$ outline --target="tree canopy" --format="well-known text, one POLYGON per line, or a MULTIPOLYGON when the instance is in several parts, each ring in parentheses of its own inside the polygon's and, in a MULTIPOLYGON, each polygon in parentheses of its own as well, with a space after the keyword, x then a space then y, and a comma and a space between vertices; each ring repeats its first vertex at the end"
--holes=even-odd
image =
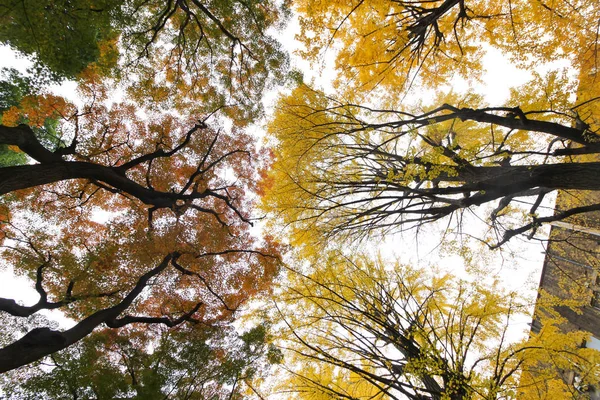
MULTIPOLYGON (((114 329, 158 325, 173 329, 187 323, 198 327, 230 325, 243 305, 256 296, 268 293, 279 268, 278 247, 270 238, 249 233, 255 217, 252 212, 259 172, 269 155, 255 145, 255 138, 241 129, 260 114, 260 94, 272 77, 286 75, 287 58, 266 30, 283 18, 284 9, 276 4, 175 2, 164 4, 143 1, 126 3, 52 2, 16 2, 2 5, 5 22, 0 40, 25 53, 33 55, 39 67, 51 73, 53 79, 77 78, 80 105, 46 91, 41 81, 9 71, 4 87, 0 143, 2 147, 0 223, 3 259, 17 274, 30 278, 39 298, 34 305, 23 305, 11 298, 0 298, 0 310, 17 318, 28 318, 44 310, 59 310, 75 324, 63 330, 53 325, 33 325, 25 335, 0 348, 0 370, 4 372, 32 363, 81 341, 102 325, 114 329), (77 57, 68 55, 68 48, 81 52, 77 57), (59 36, 48 35, 38 40, 46 29, 59 36)), ((139 350, 144 351, 165 332, 149 330, 151 334, 140 337, 139 350)))
POLYGON ((269 363, 278 361, 279 351, 267 342, 265 326, 260 325, 238 335, 231 326, 223 325, 198 329, 182 329, 163 333, 151 352, 145 345, 152 331, 135 329, 122 331, 106 330, 98 331, 66 350, 52 355, 49 361, 54 368, 48 371, 27 371, 21 378, 25 383, 5 382, 5 389, 10 396, 25 398, 47 397, 55 399, 88 398, 105 399, 130 398, 161 399, 166 397, 175 399, 198 398, 239 399, 252 390, 254 382, 267 372, 269 363))
POLYGON ((83 114, 63 99, 48 95, 25 99, 21 109, 5 111, 3 122, 8 123, 13 114, 33 124, 46 119, 45 111, 61 119, 61 134, 73 136, 68 144, 57 137, 58 147, 49 149, 40 142, 29 125, 2 126, 2 141, 21 150, 38 163, 2 168, 3 222, 4 257, 33 279, 40 299, 34 306, 22 306, 9 299, 2 299, 2 310, 16 316, 26 317, 43 309, 61 309, 79 323, 65 332, 37 329, 0 351, 4 370, 33 361, 76 342, 103 323, 116 328, 132 323, 176 325, 186 321, 205 323, 228 319, 247 298, 268 288, 278 269, 277 252, 270 242, 246 234, 252 223, 247 198, 259 173, 253 165, 260 165, 262 156, 252 148, 251 138, 241 132, 226 133, 210 129, 204 121, 186 123, 171 116, 158 114, 146 119, 139 119, 132 104, 90 105, 83 114), (107 222, 99 223, 95 217, 99 211, 112 214, 107 222))
MULTIPOLYGON (((487 280, 484 276, 472 276, 470 281, 458 279, 450 274, 415 268, 397 263, 390 264, 364 256, 346 257, 340 252, 333 252, 323 259, 319 269, 307 274, 298 271, 292 272, 293 287, 281 297, 285 300, 281 309, 286 325, 282 332, 285 354, 297 363, 289 362, 288 381, 281 386, 290 385, 296 399, 346 398, 361 399, 486 399, 509 398, 537 399, 540 393, 550 393, 557 398, 577 397, 579 388, 599 380, 598 351, 579 346, 587 335, 582 331, 563 333, 558 326, 565 321, 555 313, 545 315, 542 330, 519 343, 510 338, 509 329, 529 307, 518 293, 499 290, 496 282, 487 280), (563 381, 562 371, 570 369, 583 378, 575 384, 563 381)), ((551 303, 546 297, 540 306, 545 307, 551 303)))
POLYGON ((596 35, 591 35, 591 26, 575 23, 581 15, 595 16, 600 10, 588 3, 580 5, 576 14, 536 3, 527 13, 518 1, 507 10, 502 2, 480 8, 461 1, 434 2, 426 7, 408 2, 357 2, 333 12, 333 5, 323 4, 328 13, 300 5, 303 37, 310 54, 341 45, 336 53, 338 81, 335 93, 328 93, 304 84, 282 97, 269 127, 276 146, 274 168, 264 185, 272 188, 266 198, 267 207, 291 227, 291 235, 313 231, 325 237, 341 234, 347 238, 402 231, 430 222, 450 219, 449 228, 460 232, 465 211, 473 212, 488 224, 489 230, 477 236, 494 249, 520 233, 533 237, 542 224, 600 209, 600 204, 565 204, 554 213, 542 212, 542 199, 556 190, 571 190, 575 199, 578 191, 597 190, 596 176, 599 127, 597 123, 596 35), (446 85, 452 74, 467 75, 482 70, 469 62, 470 56, 480 60, 484 45, 473 46, 475 39, 511 53, 533 72, 531 81, 513 90, 504 104, 490 105, 473 88, 461 93, 446 85), (562 25, 567 23, 582 46, 573 48, 564 45, 562 25), (534 63, 546 63, 560 59, 570 63, 569 67, 550 67, 544 74, 533 69, 534 63), (410 71, 421 90, 434 87, 424 99, 404 84, 410 71), (318 26, 336 27, 327 35, 313 41, 310 33, 318 26), (400 44, 388 38, 393 30, 408 36, 400 44), (539 31, 549 37, 538 47, 526 43, 539 41, 539 31), (361 57, 362 61, 350 61, 347 57, 361 57), (514 24, 507 24, 506 17, 514 18, 514 24), (484 214, 474 210, 488 206, 484 214))
POLYGON ((30 1, 18 1, 6 0, 0 7, 0 41, 32 57, 36 64, 36 72, 49 74, 48 78, 59 80, 66 78, 72 79, 90 64, 99 60, 101 56, 101 47, 116 39, 119 34, 114 21, 122 17, 119 11, 120 2, 112 0, 102 1, 91 1, 87 0, 46 2, 30 1))
MULTIPOLYGON (((420 269, 355 257, 358 247, 374 248, 392 236, 397 247, 406 246, 398 232, 417 231, 416 241, 444 241, 454 233, 467 240, 475 237, 485 249, 498 249, 520 234, 529 239, 548 240, 544 224, 585 221, 584 215, 599 211, 597 176, 599 135, 596 23, 600 10, 595 2, 560 3, 439 1, 435 2, 365 1, 344 2, 296 2, 300 23, 301 54, 317 65, 335 59, 333 88, 319 88, 319 82, 306 82, 282 95, 268 126, 275 162, 263 181, 263 208, 272 215, 271 227, 298 250, 301 259, 290 266, 301 278, 293 279, 280 306, 288 329, 283 338, 290 360, 288 386, 296 398, 580 398, 587 389, 566 379, 564 373, 588 365, 573 376, 590 378, 589 384, 597 385, 596 352, 589 349, 578 355, 586 334, 565 323, 554 308, 589 309, 596 263, 581 265, 586 271, 576 283, 571 276, 552 277, 579 288, 583 294, 551 298, 541 332, 520 343, 505 341, 504 328, 513 315, 531 308, 496 288, 487 287, 483 276, 473 276, 466 282, 450 276, 430 276, 420 269), (488 104, 478 89, 488 79, 481 65, 485 53, 499 50, 531 74, 528 83, 510 89, 510 97, 498 104, 488 104), (332 258, 323 254, 342 245, 342 253, 332 258), (559 191, 562 201, 553 204, 552 196, 559 191), (420 235, 425 225, 436 227, 420 235)), ((454 251, 467 259, 470 252, 457 240, 454 251)), ((597 258, 597 245, 577 249, 597 258)), ((540 294, 538 311, 548 294, 540 294)))
MULTIPOLYGON (((557 109, 509 107, 488 107, 475 96, 460 97, 453 94, 441 95, 438 107, 417 107, 412 111, 375 110, 365 106, 343 103, 306 86, 301 86, 287 98, 282 99, 271 128, 279 144, 276 164, 271 177, 273 208, 281 212, 286 222, 297 225, 301 233, 314 229, 326 234, 366 235, 375 231, 391 232, 404 230, 447 217, 460 222, 464 211, 489 203, 495 204, 486 215, 491 234, 483 239, 492 247, 498 247, 517 234, 526 233, 532 236, 542 223, 561 220, 575 214, 600 210, 600 204, 591 204, 557 210, 553 215, 539 216, 538 208, 545 196, 555 190, 599 190, 595 177, 600 164, 592 157, 599 152, 596 135, 587 124, 578 124, 579 114, 557 109), (514 221, 513 204, 530 202, 529 212, 520 223, 514 221)), ((544 88, 552 90, 565 83, 555 76, 544 88)))
MULTIPOLYGON (((507 289, 476 253, 501 248, 517 236, 546 240, 544 224, 577 221, 580 216, 599 211, 600 141, 598 63, 598 3, 591 0, 560 2, 435 0, 422 2, 395 0, 310 1, 302 0, 82 0, 22 1, 0 1, 0 42, 34 62, 26 73, 5 69, 0 80, 0 249, 3 267, 28 280, 38 296, 31 303, 0 297, 0 322, 8 333, 0 339, 1 392, 17 398, 198 399, 286 398, 307 399, 510 399, 577 398, 600 381, 599 352, 582 346, 590 334, 569 326, 561 309, 576 313, 596 300, 597 263, 584 261, 586 270, 561 294, 540 291, 537 301, 507 289), (462 257, 464 273, 384 258, 381 243, 404 231, 420 231, 426 224, 441 236, 417 240, 442 241, 451 233, 479 240, 476 250, 456 241, 443 246, 462 257), (486 85, 485 54, 501 50, 515 65, 530 72, 530 79, 498 104, 488 104, 480 88, 486 85), (297 54, 315 68, 334 60, 333 86, 305 81, 291 67, 280 32, 293 13, 298 19, 297 54), (535 329, 528 337, 512 338, 515 320, 524 321, 535 305, 535 329), (69 99, 50 90, 48 84, 75 81, 75 96, 69 99), (278 89, 273 115, 264 115, 271 105, 265 93, 278 89), (53 320, 52 309, 69 321, 61 324, 53 320)), ((594 261, 594 243, 583 247, 594 261)))
POLYGON ((238 123, 249 123, 260 114, 262 107, 260 99, 264 89, 285 78, 287 67, 287 57, 273 33, 286 21, 289 12, 285 2, 266 1, 221 1, 201 2, 196 0, 156 1, 139 0, 123 1, 91 1, 87 0, 46 2, 10 0, 1 5, 0 41, 33 58, 38 80, 42 74, 51 80, 74 79, 85 75, 90 68, 103 75, 130 82, 129 89, 139 103, 152 107, 176 108, 181 112, 191 114, 213 111, 220 106, 231 117, 237 116, 238 123))
POLYGON ((437 87, 448 84, 455 74, 468 79, 478 79, 483 71, 481 62, 486 45, 499 48, 520 65, 530 68, 545 62, 567 59, 574 69, 581 71, 595 64, 596 56, 598 6, 593 0, 584 0, 573 3, 556 2, 552 3, 521 1, 476 2, 463 0, 405 1, 368 0, 318 2, 302 1, 295 2, 301 28, 297 38, 304 46, 301 54, 310 60, 317 61, 327 52, 335 57, 338 91, 351 99, 355 96, 363 98, 375 89, 375 94, 383 104, 397 104, 409 88, 437 87))

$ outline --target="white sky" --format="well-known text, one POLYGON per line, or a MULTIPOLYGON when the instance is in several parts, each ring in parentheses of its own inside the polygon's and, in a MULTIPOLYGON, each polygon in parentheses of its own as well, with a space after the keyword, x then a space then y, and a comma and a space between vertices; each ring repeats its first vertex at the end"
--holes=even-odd
MULTIPOLYGON (((513 250, 515 257, 507 256, 506 260, 498 251, 487 256, 494 270, 504 279, 506 286, 512 289, 527 289, 533 299, 535 295, 543 260, 543 249, 539 243, 528 243, 522 240, 513 240, 505 250, 513 250)), ((399 257, 401 261, 424 265, 440 264, 456 272, 462 270, 462 261, 458 256, 442 257, 434 250, 440 240, 432 233, 419 236, 418 241, 412 234, 388 237, 380 248, 386 254, 399 257)), ((523 84, 531 78, 531 74, 514 66, 498 50, 490 49, 482 61, 486 71, 482 81, 487 84, 477 88, 489 104, 501 105, 509 96, 509 88, 523 84)), ((13 276, 10 266, 4 266, 5 270, 0 272, 0 297, 12 298, 30 304, 35 303, 38 297, 31 280, 13 276)), ((305 82, 314 81, 317 85, 326 89, 331 89, 332 69, 332 57, 325 57, 321 68, 311 68, 307 62, 293 55, 292 66, 301 69, 305 75, 305 82)), ((12 67, 23 70, 30 64, 26 59, 18 58, 13 51, 6 47, 0 46, 0 67, 12 67)), ((286 49, 293 52, 299 46, 292 38, 298 29, 296 20, 292 20, 282 36, 291 39, 282 41, 286 49)), ((76 84, 71 82, 58 87, 50 88, 56 93, 73 100, 76 84)), ((515 338, 525 334, 528 328, 529 319, 516 323, 513 334, 515 338)), ((268 111, 272 110, 278 92, 271 92, 263 100, 268 111)))
MULTIPOLYGON (((11 266, 7 265, 2 261, 0 261, 0 286, 0 297, 16 299, 29 302, 36 302, 36 293, 30 280, 23 277, 16 277, 11 266)), ((0 46, 0 68, 9 67, 15 68, 22 71, 30 65, 31 63, 24 59, 16 56, 15 52, 5 46, 0 46)))
MULTIPOLYGON (((483 251, 479 255, 486 268, 503 282, 506 289, 515 291, 531 299, 531 305, 535 302, 544 256, 544 248, 542 243, 535 241, 528 241, 521 237, 515 237, 500 250, 493 251, 483 251)), ((446 256, 438 251, 440 227, 428 226, 417 237, 414 232, 386 237, 385 240, 373 244, 372 252, 381 252, 384 257, 398 258, 401 262, 424 266, 435 266, 462 276, 467 277, 461 257, 457 255, 446 256)), ((529 71, 517 68, 510 60, 497 49, 486 46, 487 52, 482 61, 485 71, 482 77, 483 84, 475 87, 476 91, 484 96, 484 101, 492 106, 501 106, 509 97, 511 88, 520 86, 532 79, 533 75, 529 71)), ((323 55, 320 66, 312 67, 307 61, 293 55, 299 44, 296 40, 283 40, 284 47, 292 53, 292 66, 304 71, 305 82, 313 82, 316 86, 328 91, 333 89, 331 82, 334 76, 333 67, 333 56, 323 55)), ((514 319, 507 337, 516 341, 528 335, 531 316, 524 316, 514 319)), ((283 36, 291 38, 299 29, 297 20, 293 17, 283 36)), ((465 90, 467 84, 457 80, 453 85, 454 89, 465 90)), ((267 97, 266 106, 272 105, 276 96, 275 92, 267 97)), ((553 205, 553 197, 546 200, 545 205, 553 205)), ((540 66, 540 72, 545 71, 548 67, 540 66)), ((444 225, 447 221, 443 220, 440 225, 444 225)))
MULTIPOLYGON (((0 297, 13 299, 26 305, 33 305, 38 301, 39 297, 34 288, 35 282, 26 277, 15 275, 12 266, 8 265, 2 260, 0 260, 0 297)), ((19 56, 12 50, 9 47, 0 45, 0 68, 8 67, 23 71, 33 64, 28 60, 19 56)), ((55 85, 51 86, 50 90, 67 98, 74 99, 76 84, 73 82, 68 82, 61 86, 55 85)), ((63 327, 67 328, 73 323, 66 319, 58 312, 42 311, 41 313, 51 318, 57 318, 63 327)))

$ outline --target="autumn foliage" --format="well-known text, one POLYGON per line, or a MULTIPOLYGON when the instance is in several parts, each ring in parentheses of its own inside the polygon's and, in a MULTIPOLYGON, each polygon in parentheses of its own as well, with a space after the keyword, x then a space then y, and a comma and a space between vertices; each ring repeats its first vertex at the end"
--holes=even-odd
MULTIPOLYGON (((1 236, 4 260, 20 275, 31 279, 39 298, 34 305, 23 305, 11 299, 0 299, 1 310, 17 318, 34 316, 41 310, 58 310, 76 323, 71 328, 59 330, 52 324, 37 327, 0 350, 1 368, 4 372, 35 361, 77 343, 102 324, 115 330, 131 326, 133 336, 154 325, 177 329, 182 323, 194 326, 228 326, 247 301, 268 293, 279 270, 279 246, 271 239, 250 233, 255 217, 252 210, 260 169, 265 167, 269 155, 256 147, 254 137, 240 129, 261 114, 257 99, 274 75, 284 76, 287 61, 275 40, 261 31, 283 18, 278 7, 246 5, 239 13, 247 13, 246 25, 257 34, 251 39, 239 36, 229 20, 229 5, 217 10, 195 2, 164 5, 134 2, 130 3, 64 4, 65 18, 91 18, 89 28, 105 23, 106 33, 95 50, 84 32, 79 38, 56 28, 66 42, 91 46, 89 54, 71 60, 50 42, 37 43, 44 51, 31 47, 32 36, 47 28, 46 14, 55 13, 54 5, 36 4, 29 30, 3 29, 0 38, 26 53, 34 54, 37 69, 50 71, 50 79, 78 78, 79 105, 44 91, 39 82, 19 77, 6 82, 1 130, 2 157, 13 160, 16 153, 26 157, 19 163, 8 160, 0 170, 2 199, 1 236), (131 15, 144 16, 129 26, 131 15), (175 31, 172 48, 167 37, 175 31)), ((4 25, 18 23, 21 8, 29 6, 13 4, 3 14, 4 25)), ((138 337, 140 349, 161 338, 166 331, 158 328, 138 337)))
POLYGON ((129 302, 126 316, 101 322, 117 327, 136 322, 176 324, 186 321, 207 324, 230 320, 244 302, 256 295, 267 292, 278 270, 278 251, 275 243, 247 234, 252 224, 247 195, 255 190, 256 170, 266 156, 252 147, 253 138, 240 131, 227 132, 210 129, 205 121, 185 121, 172 115, 148 112, 143 119, 134 104, 126 102, 104 105, 99 100, 101 92, 82 112, 56 96, 25 97, 19 106, 4 113, 5 130, 10 130, 9 123, 26 123, 33 127, 43 125, 47 119, 57 120, 62 136, 53 138, 57 147, 36 152, 41 143, 29 135, 30 143, 14 142, 26 153, 38 158, 39 164, 5 168, 5 174, 20 175, 22 184, 39 173, 31 168, 47 166, 46 171, 73 170, 76 176, 90 168, 90 179, 73 179, 66 174, 42 187, 36 184, 13 190, 5 184, 4 206, 12 212, 3 218, 4 253, 5 260, 19 267, 19 273, 33 277, 41 300, 33 309, 5 306, 4 311, 25 316, 44 308, 61 308, 66 316, 78 320, 123 303, 137 289, 144 290, 144 295, 129 302), (139 280, 151 272, 152 284, 139 280))
MULTIPOLYGON (((439 247, 472 262, 471 254, 504 248, 519 240, 548 241, 547 225, 592 220, 600 208, 596 197, 598 169, 598 36, 595 32, 600 11, 597 2, 556 3, 519 1, 473 2, 454 0, 423 2, 373 0, 344 2, 298 1, 300 54, 318 68, 334 59, 333 86, 307 81, 281 96, 268 128, 275 155, 274 165, 265 179, 266 192, 261 206, 272 215, 271 226, 295 247, 291 276, 299 276, 287 292, 283 340, 290 356, 288 383, 297 398, 400 398, 423 399, 506 398, 578 398, 593 393, 598 382, 597 351, 580 348, 590 335, 568 325, 562 315, 551 310, 561 307, 598 316, 592 302, 597 264, 586 264, 585 284, 565 275, 565 281, 582 293, 575 302, 574 290, 548 304, 539 299, 538 308, 548 308, 542 331, 519 343, 505 344, 502 324, 488 330, 495 339, 485 338, 485 327, 533 306, 533 302, 493 311, 500 303, 488 299, 480 277, 466 285, 476 292, 461 298, 462 283, 451 278, 444 284, 436 273, 431 281, 411 285, 411 277, 393 261, 372 260, 383 242, 399 248, 416 245, 405 240, 414 237, 417 243, 437 243, 439 247), (514 89, 499 104, 489 104, 480 88, 504 77, 489 77, 482 66, 486 55, 502 53, 530 74, 530 80, 514 89), (456 358, 470 347, 475 366, 456 358), (552 197, 558 191, 568 200, 554 204, 552 197), (427 307, 439 296, 445 298, 431 310, 427 307), (361 249, 368 251, 367 260, 356 258, 361 249), (431 324, 430 331, 417 333, 424 325, 431 324), (328 249, 341 254, 331 259, 328 249), (477 334, 468 329, 482 327, 477 334)), ((597 259, 597 245, 575 248, 597 259)))
MULTIPOLYGON (((37 299, 27 303, 0 297, 0 316, 9 333, 0 343, 0 372, 9 372, 3 386, 14 397, 263 399, 268 393, 294 399, 410 399, 419 400, 576 398, 599 383, 598 352, 581 347, 590 334, 567 326, 559 307, 576 312, 587 307, 595 289, 583 280, 561 297, 541 292, 535 306, 539 330, 517 340, 508 337, 515 319, 528 317, 536 302, 504 288, 482 257, 519 239, 548 241, 546 225, 577 221, 600 210, 600 204, 587 194, 599 191, 598 1, 559 2, 434 0, 425 2, 380 0, 323 1, 75 0, 69 1, 10 1, 0 5, 0 41, 33 61, 26 75, 8 69, 0 79, 0 250, 5 264, 34 287, 37 299), (390 240, 404 248, 404 232, 415 232, 416 239, 439 243, 441 257, 456 255, 466 267, 464 273, 385 258, 380 244, 390 240), (501 53, 529 75, 529 81, 511 89, 499 104, 489 104, 481 89, 489 78, 484 69, 486 55, 501 53), (291 68, 280 31, 292 14, 298 19, 297 54, 317 70, 333 60, 332 83, 305 80, 291 68), (51 93, 47 84, 75 80, 76 100, 51 93), (278 89, 273 115, 265 115, 266 92, 278 89), (43 315, 57 309, 71 324, 63 327, 43 315), (283 361, 271 382, 266 376, 283 361), (565 201, 552 203, 558 191, 565 201)), ((590 261, 589 272, 598 275, 597 266, 590 261)))

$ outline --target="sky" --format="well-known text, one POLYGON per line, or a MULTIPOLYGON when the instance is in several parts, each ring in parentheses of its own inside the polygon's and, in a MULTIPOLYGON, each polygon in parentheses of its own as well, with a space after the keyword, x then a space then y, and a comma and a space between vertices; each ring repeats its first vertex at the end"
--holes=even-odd
MULTIPOLYGON (((515 290, 531 299, 532 306, 536 298, 544 257, 544 242, 529 241, 522 237, 516 237, 497 251, 483 251, 478 255, 491 273, 500 280, 508 290, 515 290)), ((444 220, 437 226, 432 225, 424 227, 417 236, 415 231, 402 234, 388 235, 381 242, 378 238, 372 245, 372 252, 407 263, 424 267, 433 267, 443 269, 468 279, 468 273, 460 256, 443 254, 439 234, 448 221, 444 220)), ((492 106, 500 106, 509 99, 511 89, 525 84, 533 78, 533 74, 529 71, 519 68, 505 55, 499 50, 485 44, 481 46, 487 51, 482 61, 484 72, 480 83, 473 88, 484 97, 484 101, 492 106)), ((297 40, 283 40, 284 47, 292 54, 292 65, 303 72, 305 82, 314 82, 314 86, 327 91, 333 90, 332 81, 334 77, 334 54, 322 54, 320 58, 321 62, 316 68, 293 53, 301 46, 297 40)), ((516 340, 528 334, 531 319, 528 315, 515 321, 510 334, 516 340)), ((292 38, 299 29, 297 18, 293 17, 282 37, 292 38)), ((460 79, 454 79, 451 85, 453 90, 464 91, 469 89, 468 83, 460 79)), ((551 212, 554 197, 550 195, 544 204, 547 212, 551 212)), ((537 72, 541 73, 561 65, 539 65, 537 72)), ((277 97, 275 92, 267 96, 267 106, 275 102, 270 99, 277 97)), ((477 211, 482 211, 483 206, 477 211)))
MULTIPOLYGON (((26 278, 14 276, 11 267, 0 261, 0 297, 30 302, 35 302, 36 298, 36 293, 32 286, 30 280, 26 278)), ((27 59, 17 57, 14 51, 6 46, 0 46, 0 68, 6 67, 13 68, 23 71, 31 64, 27 59)))
MULTIPOLYGON (((488 266, 497 274, 508 288, 518 290, 526 287, 532 299, 534 299, 543 261, 543 248, 539 242, 527 242, 523 240, 515 240, 504 249, 504 253, 497 252, 484 255, 488 266)), ((381 246, 373 250, 389 257, 398 258, 403 262, 427 266, 437 265, 457 273, 465 272, 459 256, 441 256, 439 249, 440 242, 433 226, 430 232, 421 233, 418 237, 411 233, 386 237, 381 246)), ((486 71, 482 80, 485 84, 474 88, 484 95, 486 102, 493 105, 499 105, 509 98, 510 92, 509 88, 524 84, 532 77, 531 73, 519 69, 497 50, 489 48, 482 62, 486 71)), ((333 76, 333 54, 323 54, 321 65, 315 68, 292 53, 300 46, 293 38, 298 29, 297 20, 292 19, 288 27, 282 34, 284 47, 292 54, 292 66, 303 71, 306 81, 328 90, 332 88, 331 83, 333 76)), ((0 296, 15 299, 28 304, 36 303, 38 297, 31 280, 14 276, 10 267, 5 264, 0 272, 0 296)), ((23 70, 30 64, 26 59, 20 58, 8 47, 0 46, 0 67, 11 67, 23 70)), ((50 87, 51 91, 76 101, 74 96, 76 85, 72 81, 59 86, 50 87)), ((529 320, 524 319, 515 323, 513 334, 515 339, 527 333, 529 320)), ((278 92, 274 91, 267 94, 263 100, 268 112, 272 112, 278 92)), ((465 90, 466 84, 459 80, 454 80, 453 87, 465 90)), ((65 328, 70 324, 66 319, 61 322, 65 328)), ((253 128, 260 131, 264 127, 258 126, 253 128)))

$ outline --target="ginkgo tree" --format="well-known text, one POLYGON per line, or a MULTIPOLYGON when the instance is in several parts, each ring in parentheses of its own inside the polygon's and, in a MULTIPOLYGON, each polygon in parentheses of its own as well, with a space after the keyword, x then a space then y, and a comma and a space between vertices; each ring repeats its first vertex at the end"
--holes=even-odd
POLYGON ((308 231, 327 237, 334 235, 358 238, 374 233, 397 232, 442 220, 449 229, 474 235, 494 249, 520 234, 533 238, 541 225, 600 209, 598 204, 565 203, 554 212, 543 212, 545 196, 558 190, 569 190, 573 199, 580 197, 576 191, 597 190, 599 128, 598 122, 597 35, 592 34, 600 9, 596 2, 578 2, 576 6, 522 2, 471 3, 464 1, 404 2, 386 1, 358 1, 345 4, 321 3, 316 8, 302 2, 297 4, 306 54, 313 59, 329 49, 336 62, 335 93, 328 93, 303 84, 281 99, 268 128, 276 145, 274 170, 264 183, 270 188, 264 204, 292 228, 291 234, 306 237, 308 231), (453 75, 477 82, 484 44, 503 50, 521 66, 532 69, 532 79, 521 87, 513 88, 509 100, 499 105, 486 104, 473 88, 461 93, 448 88, 453 75), (467 210, 488 224, 486 233, 462 231, 467 210), (533 67, 560 60, 570 64, 566 68, 550 65, 543 74, 533 67), (420 99, 418 90, 436 88, 434 95, 420 99), (326 35, 316 35, 317 29, 328 29, 326 35), (566 41, 565 31, 573 37, 566 41))
MULTIPOLYGON (((574 112, 552 107, 548 100, 526 107, 512 106, 488 107, 476 96, 458 96, 454 94, 440 94, 437 106, 417 106, 411 110, 374 110, 366 106, 343 103, 306 86, 300 86, 289 97, 282 99, 270 127, 278 146, 276 153, 277 162, 265 184, 271 186, 271 194, 266 197, 267 204, 302 234, 313 227, 324 235, 341 234, 359 236, 378 231, 400 231, 447 217, 460 221, 463 212, 488 203, 495 205, 487 212, 490 236, 482 238, 492 247, 498 247, 517 234, 526 233, 532 236, 542 223, 561 220, 580 213, 600 210, 600 204, 589 204, 569 207, 569 203, 552 215, 538 215, 538 208, 546 195, 556 190, 600 190, 595 177, 600 170, 600 164, 592 157, 600 151, 596 132, 574 112), (529 203, 528 213, 520 220, 514 216, 515 204, 529 203)), ((543 90, 560 90, 567 82, 556 77, 536 87, 532 85, 520 92, 534 95, 543 90)))
POLYGON ((566 59, 578 72, 595 63, 598 39, 596 23, 600 12, 596 1, 582 0, 574 2, 535 2, 516 0, 488 2, 461 0, 406 1, 400 0, 365 0, 314 2, 301 0, 293 3, 299 19, 300 33, 295 37, 305 46, 299 53, 317 64, 325 56, 334 57, 337 75, 336 90, 351 99, 364 99, 372 92, 384 104, 398 104, 410 88, 421 90, 447 84, 456 75, 468 79, 479 79, 483 71, 481 61, 485 51, 484 45, 498 48, 520 66, 531 68, 542 63, 566 59))
MULTIPOLYGON (((300 52, 317 64, 325 57, 334 57, 336 75, 332 92, 317 89, 313 84, 301 85, 281 98, 269 126, 276 159, 271 172, 264 178, 264 205, 291 243, 316 260, 309 272, 298 274, 280 307, 288 328, 283 337, 288 351, 290 380, 283 386, 298 398, 581 398, 586 383, 598 384, 598 353, 582 347, 586 333, 565 329, 561 315, 548 311, 540 332, 519 343, 508 343, 505 333, 514 315, 525 311, 520 299, 477 276, 471 281, 433 275, 412 268, 338 256, 323 260, 323 247, 336 247, 336 239, 361 239, 371 234, 385 235, 439 221, 442 235, 452 231, 471 234, 470 228, 486 227, 479 240, 495 249, 521 233, 533 238, 542 224, 568 219, 600 208, 597 203, 579 204, 584 191, 598 191, 598 135, 597 24, 600 9, 595 1, 562 2, 370 1, 296 2, 301 28, 298 38, 305 46, 300 52), (512 90, 509 99, 499 104, 487 105, 472 87, 482 82, 481 57, 490 46, 502 51, 533 76, 529 83, 512 90), (569 200, 548 208, 547 195, 560 190, 569 200), (565 381, 561 372, 577 371, 582 387, 565 381), (449 89, 458 77, 473 86, 462 92, 449 89)), ((547 305, 561 304, 575 312, 577 305, 554 297, 547 305)), ((581 306, 589 306, 590 290, 585 286, 586 295, 581 306)))
MULTIPOLYGON (((543 329, 520 341, 511 338, 510 328, 528 312, 529 306, 517 293, 500 290, 497 283, 480 276, 462 280, 445 273, 357 256, 349 257, 333 252, 322 258, 318 267, 310 271, 290 270, 292 285, 279 299, 278 308, 284 323, 281 334, 288 375, 280 381, 279 389, 291 394, 290 398, 303 399, 344 398, 353 399, 509 399, 576 398, 586 385, 600 382, 599 351, 580 347, 588 334, 582 331, 562 332, 559 326, 564 322, 557 313, 544 314, 543 329), (571 371, 581 378, 574 383, 562 379, 565 371, 571 371)), ((558 300, 549 298, 537 303, 548 307, 558 300)))

